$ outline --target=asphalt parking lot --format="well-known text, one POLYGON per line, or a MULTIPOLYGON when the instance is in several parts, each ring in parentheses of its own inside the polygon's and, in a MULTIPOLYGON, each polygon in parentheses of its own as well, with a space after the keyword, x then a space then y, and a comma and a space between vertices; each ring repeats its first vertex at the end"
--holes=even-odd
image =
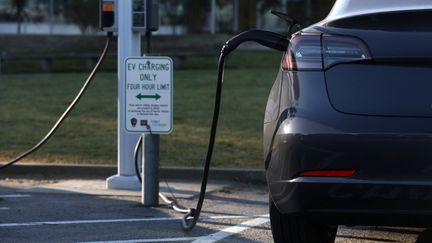
MULTIPOLYGON (((140 191, 126 191, 106 190, 104 179, 36 179, 15 177, 0 179, 0 242, 217 242, 272 242, 268 216, 267 191, 264 184, 248 184, 230 181, 213 181, 209 187, 209 193, 203 209, 202 219, 192 232, 182 232, 180 225, 180 215, 163 204, 159 207, 147 208, 140 205, 140 191)), ((339 227, 337 242, 431 242, 423 229, 378 227, 339 227), (417 240, 419 234, 421 239, 417 240)), ((194 207, 199 186, 196 182, 172 181, 168 181, 170 188, 181 204, 188 207, 194 207)), ((165 181, 161 181, 161 191, 171 196, 165 181)))

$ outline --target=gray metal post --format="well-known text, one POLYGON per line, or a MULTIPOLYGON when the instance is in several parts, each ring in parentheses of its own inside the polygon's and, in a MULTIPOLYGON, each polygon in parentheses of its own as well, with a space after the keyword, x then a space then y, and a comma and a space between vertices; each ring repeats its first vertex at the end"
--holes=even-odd
POLYGON ((280 11, 284 13, 287 13, 287 6, 288 0, 281 0, 280 11))
POLYGON ((158 198, 159 190, 159 135, 146 135, 142 135, 144 138, 142 144, 143 151, 142 156, 142 204, 145 206, 158 206, 159 202, 159 196, 158 198))
POLYGON ((234 33, 238 32, 239 18, 239 0, 233 0, 233 25, 232 29, 233 33, 234 33))
POLYGON ((262 3, 261 1, 257 1, 256 14, 256 28, 258 29, 262 28, 262 18, 261 13, 262 3))
MULTIPOLYGON (((144 135, 143 133, 143 141, 142 146, 143 150, 142 157, 142 204, 145 206, 157 206, 159 203, 159 158, 160 136, 156 134, 144 135)), ((151 55, 151 42, 152 32, 151 28, 152 24, 152 10, 150 9, 147 13, 147 29, 146 33, 147 41, 147 54, 151 55)), ((152 6, 152 0, 149 0, 147 6, 150 7, 152 6)))
POLYGON ((51 35, 53 34, 54 20, 54 0, 50 0, 49 5, 49 34, 51 35))
POLYGON ((211 34, 215 34, 216 30, 216 0, 211 0, 211 7, 210 24, 210 32, 211 34))
MULTIPOLYGON (((0 51, 0 82, 2 78, 2 69, 3 59, 3 55, 0 51)), ((0 83, 1 85, 1 81, 0 83)))
POLYGON ((132 0, 120 0, 122 1, 117 1, 118 5, 116 10, 118 15, 118 174, 107 179, 107 187, 111 189, 139 189, 141 186, 135 174, 133 153, 135 145, 139 138, 139 134, 127 133, 125 129, 125 59, 132 56, 141 56, 141 38, 140 33, 132 31, 132 0))

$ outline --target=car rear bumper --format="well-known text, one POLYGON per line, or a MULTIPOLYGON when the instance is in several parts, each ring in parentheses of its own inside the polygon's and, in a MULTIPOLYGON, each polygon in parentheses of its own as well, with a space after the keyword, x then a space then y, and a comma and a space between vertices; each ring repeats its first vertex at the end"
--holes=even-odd
POLYGON ((428 134, 350 134, 334 133, 322 134, 290 133, 283 134, 283 124, 281 130, 276 139, 277 143, 273 149, 272 158, 266 172, 268 182, 271 195, 278 209, 283 213, 301 213, 330 224, 361 225, 432 226, 432 137, 428 134), (301 176, 301 172, 320 171, 327 170, 351 170, 355 171, 354 175, 347 177, 321 177, 301 176))
POLYGON ((279 211, 283 213, 300 213, 310 217, 317 221, 329 224, 358 225, 416 226, 432 226, 432 182, 423 181, 367 180, 345 178, 299 177, 294 179, 286 181, 279 181, 269 186, 279 188, 279 193, 272 193, 272 197, 279 211))

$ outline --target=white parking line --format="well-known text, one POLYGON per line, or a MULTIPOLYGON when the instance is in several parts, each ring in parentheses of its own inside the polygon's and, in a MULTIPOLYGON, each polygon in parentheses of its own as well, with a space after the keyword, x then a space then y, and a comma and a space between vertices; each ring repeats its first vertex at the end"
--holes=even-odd
POLYGON ((237 225, 223 229, 223 230, 213 234, 206 236, 201 237, 191 243, 212 243, 242 232, 249 229, 263 224, 269 222, 269 216, 267 215, 263 215, 261 216, 256 218, 248 221, 243 222, 237 225))
MULTIPOLYGON (((222 230, 213 234, 207 236, 197 237, 185 237, 169 238, 147 239, 120 240, 116 241, 104 241, 82 242, 78 243, 136 243, 165 242, 188 241, 194 241, 191 243, 213 243, 231 236, 242 232, 246 230, 260 225, 269 222, 269 215, 262 215, 260 216, 254 216, 252 220, 245 221, 239 224, 222 230)), ((219 218, 217 219, 238 218, 252 218, 249 216, 216 216, 212 217, 206 217, 212 219, 219 218)))
POLYGON ((10 194, 8 195, 0 195, 0 198, 18 198, 31 197, 31 195, 27 194, 10 194))
MULTIPOLYGON (((48 225, 61 225, 84 224, 90 224, 111 223, 134 222, 143 222, 162 221, 166 221, 181 220, 181 217, 166 217, 162 218, 140 218, 118 219, 113 219, 91 220, 85 220, 63 221, 48 221, 34 222, 12 223, 4 223, 0 224, 0 228, 11 227, 39 226, 48 225)), ((223 215, 221 216, 213 216, 203 217, 202 220, 211 219, 236 219, 255 218, 258 216, 254 215, 241 215, 237 216, 223 215)))
POLYGON ((167 242, 186 241, 192 241, 197 239, 200 237, 180 237, 178 238, 166 238, 148 239, 139 239, 129 240, 111 241, 103 241, 85 242, 77 242, 80 243, 141 243, 160 242, 167 242))
POLYGON ((9 210, 9 208, 7 207, 0 207, 0 210, 9 210))

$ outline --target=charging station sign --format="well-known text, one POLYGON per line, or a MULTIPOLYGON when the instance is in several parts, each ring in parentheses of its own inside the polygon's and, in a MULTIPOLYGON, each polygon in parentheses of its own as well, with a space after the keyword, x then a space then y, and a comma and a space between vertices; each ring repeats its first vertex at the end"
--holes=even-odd
POLYGON ((169 134, 173 128, 173 64, 171 58, 167 57, 152 57, 146 56, 144 57, 133 57, 126 59, 125 95, 125 106, 126 131, 131 132, 161 134, 169 134))

